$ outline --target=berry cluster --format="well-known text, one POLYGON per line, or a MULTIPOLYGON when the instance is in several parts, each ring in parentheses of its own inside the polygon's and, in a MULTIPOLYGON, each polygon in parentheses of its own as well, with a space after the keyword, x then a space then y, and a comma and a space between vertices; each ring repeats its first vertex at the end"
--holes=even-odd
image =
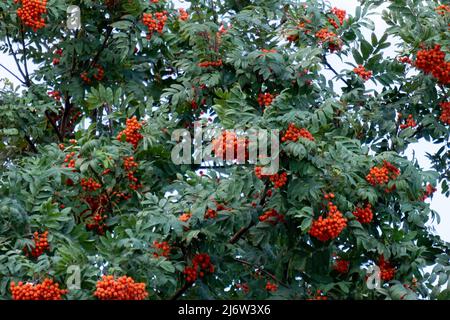
POLYGON ((257 100, 259 105, 262 107, 264 106, 267 107, 270 105, 275 97, 276 96, 269 93, 265 92, 267 93, 259 93, 258 96, 257 100))
POLYGON ((16 4, 19 2, 23 5, 17 9, 17 14, 20 19, 23 23, 25 25, 32 28, 35 33, 37 30, 45 27, 45 19, 41 16, 47 12, 47 0, 14 0, 16 4))
POLYGON ((185 9, 184 8, 180 8, 178 9, 179 13, 179 19, 183 21, 187 21, 189 17, 189 15, 185 9))
POLYGON ((247 284, 249 283, 238 283, 235 285, 238 290, 242 290, 245 294, 249 293, 250 289, 249 285, 247 284))
POLYGON ((346 15, 346 11, 335 7, 333 7, 330 12, 330 13, 334 15, 338 18, 339 22, 339 26, 333 17, 328 18, 328 20, 337 30, 343 23, 346 15))
POLYGON ((105 222, 108 217, 108 216, 99 212, 97 212, 90 216, 90 217, 86 224, 86 226, 87 230, 91 231, 95 231, 96 233, 100 235, 104 235, 106 230, 107 226, 105 222))
POLYGON ((353 213, 357 220, 358 221, 362 224, 367 224, 371 222, 373 218, 373 214, 372 210, 371 205, 370 203, 367 203, 365 207, 357 207, 353 213))
POLYGON ((30 255, 34 258, 36 258, 43 254, 43 253, 49 249, 48 236, 48 231, 43 232, 45 233, 39 234, 38 232, 34 232, 33 236, 34 246, 30 253, 27 247, 24 247, 23 250, 27 256, 30 255))
POLYGON ((277 284, 273 283, 272 284, 269 280, 266 284, 265 289, 269 292, 275 292, 279 289, 278 288, 277 284))
POLYGON ((90 214, 86 220, 86 226, 87 230, 95 232, 100 235, 104 235, 107 228, 105 222, 108 217, 105 213, 105 208, 109 201, 107 195, 103 194, 96 196, 88 196, 84 197, 84 201, 88 204, 89 209, 85 210, 82 214, 83 215, 87 212, 90 214))
POLYGON ((450 102, 441 102, 440 104, 441 110, 440 121, 447 125, 450 125, 450 102))
POLYGON ((443 16, 447 14, 448 13, 450 13, 450 5, 440 5, 435 8, 436 13, 443 16))
POLYGON ((393 279, 395 275, 395 269, 391 264, 389 261, 385 261, 384 256, 380 256, 379 258, 378 265, 380 269, 380 276, 381 280, 385 281, 389 281, 393 279))
POLYGON ((321 290, 317 290, 315 296, 311 298, 306 299, 308 300, 328 300, 328 297, 323 294, 321 290))
POLYGON ((143 283, 136 283, 131 277, 123 276, 116 279, 111 275, 109 276, 102 276, 101 280, 97 282, 96 287, 96 291, 94 292, 94 296, 101 300, 143 300, 148 297, 148 293, 145 288, 147 284, 143 283))
POLYGON ((20 282, 16 283, 11 281, 10 288, 12 295, 12 300, 62 300, 62 295, 67 294, 68 290, 63 290, 59 288, 59 284, 54 282, 52 279, 45 278, 42 283, 38 284, 26 283, 20 282))
POLYGON ((435 45, 433 49, 425 50, 427 49, 419 50, 417 53, 415 64, 416 67, 421 70, 427 74, 431 74, 440 83, 444 85, 450 84, 450 62, 445 61, 445 52, 441 51, 441 45, 435 45))
POLYGON ((291 141, 296 142, 301 137, 302 137, 311 141, 314 141, 314 137, 312 135, 307 129, 303 128, 299 128, 292 123, 290 124, 289 124, 288 128, 281 140, 282 142, 291 141))
POLYGON ((337 258, 334 263, 333 265, 333 269, 339 273, 342 274, 344 274, 348 273, 350 264, 350 261, 339 258, 337 258))
POLYGON ((259 217, 259 221, 261 222, 265 222, 270 223, 273 225, 275 225, 280 222, 284 222, 284 216, 283 214, 279 214, 276 209, 271 209, 267 211, 266 211, 260 216, 259 217))
POLYGON ((214 67, 219 67, 223 65, 223 63, 222 59, 219 59, 215 61, 205 61, 198 63, 198 66, 203 68, 214 67))
POLYGON ((427 184, 425 190, 424 194, 421 196, 420 200, 423 201, 424 201, 432 195, 437 190, 433 185, 429 184, 427 184))
POLYGON ((184 213, 178 217, 178 220, 182 222, 186 222, 192 217, 192 213, 191 212, 187 212, 185 213, 184 213))
POLYGON ((185 275, 187 283, 188 282, 193 282, 197 279, 198 275, 199 277, 203 277, 205 274, 205 272, 213 273, 214 271, 214 266, 211 262, 210 256, 208 254, 204 253, 200 253, 195 255, 192 261, 192 266, 186 266, 183 272, 185 275))
POLYGON ((204 215, 204 218, 207 219, 213 219, 217 217, 217 211, 210 208, 211 209, 208 209, 204 215))
MULTIPOLYGON (((409 127, 414 128, 417 124, 412 115, 413 114, 409 114, 407 118, 403 124, 400 124, 400 129, 405 129, 409 127)), ((399 119, 403 116, 400 114, 398 115, 399 119)))
POLYGON ((331 201, 328 204, 328 211, 326 219, 321 216, 316 220, 314 220, 309 231, 309 234, 323 242, 336 238, 343 231, 347 225, 347 220, 331 201))
POLYGON ((84 191, 89 191, 94 192, 102 187, 101 183, 100 183, 96 181, 92 178, 87 178, 89 179, 82 178, 80 182, 81 186, 84 191))
POLYGON ((139 132, 142 126, 143 122, 138 122, 136 116, 133 116, 133 117, 126 120, 126 129, 120 132, 117 136, 117 140, 121 141, 124 135, 125 137, 125 141, 132 144, 136 149, 139 142, 143 137, 139 132))
POLYGON ((127 178, 130 182, 129 186, 131 190, 136 190, 142 187, 142 185, 138 183, 138 178, 135 177, 136 170, 138 167, 138 163, 135 161, 133 156, 129 156, 131 157, 125 157, 124 160, 124 168, 127 174, 127 178))
POLYGON ((386 183, 390 180, 395 180, 400 174, 400 170, 390 163, 384 160, 383 162, 383 166, 381 167, 371 167, 370 171, 366 177, 366 180, 373 186, 385 184, 386 183))
POLYGON ((255 174, 258 179, 262 179, 268 177, 270 181, 274 184, 274 188, 282 188, 287 182, 287 174, 286 172, 278 173, 270 175, 262 174, 262 167, 256 166, 255 169, 255 174))
POLYGON ((63 53, 62 49, 57 49, 56 51, 55 49, 54 55, 55 55, 57 56, 53 58, 52 63, 54 65, 58 65, 60 62, 60 56, 61 58, 63 53))
POLYGON ((343 45, 342 40, 338 38, 336 34, 335 33, 330 31, 326 28, 324 28, 315 33, 315 37, 320 40, 318 41, 323 44, 327 44, 329 50, 332 54, 334 51, 340 51, 343 45))
POLYGON ((248 159, 249 155, 248 150, 248 139, 238 137, 236 133, 232 131, 223 131, 221 135, 216 139, 212 140, 212 150, 215 156, 223 160, 227 159, 227 154, 231 155, 231 159, 239 159, 238 152, 240 150, 244 151, 244 159, 243 160, 248 159))
POLYGON ((154 257, 157 258, 161 256, 166 258, 169 257, 171 249, 169 243, 166 241, 161 242, 157 241, 154 241, 153 243, 153 247, 154 247, 156 251, 153 254, 154 257))
MULTIPOLYGON (((311 31, 312 30, 306 29, 306 25, 311 23, 312 21, 308 19, 307 19, 303 22, 301 22, 297 24, 296 29, 302 30, 306 35, 310 33, 311 31)), ((287 41, 292 42, 297 41, 299 37, 298 33, 296 30, 295 33, 291 33, 287 35, 287 41)))
POLYGON ((148 33, 147 38, 149 39, 155 30, 159 33, 162 33, 166 22, 168 18, 167 15, 167 11, 163 11, 161 12, 156 12, 153 17, 152 13, 144 13, 143 16, 142 21, 144 25, 148 27, 148 33))
POLYGON ((61 98, 61 92, 56 90, 52 91, 49 91, 48 94, 51 98, 52 97, 54 100, 59 101, 61 98))
POLYGON ((398 57, 398 61, 402 63, 408 64, 412 64, 412 60, 407 56, 401 56, 403 57, 398 57))
POLYGON ((360 65, 359 64, 357 68, 356 66, 353 70, 354 73, 358 75, 361 79, 365 81, 369 80, 372 76, 372 71, 368 70, 366 70, 364 66, 360 65))
MULTIPOLYGON (((99 81, 103 80, 105 72, 102 66, 95 64, 94 67, 96 70, 96 72, 92 75, 95 80, 99 81)), ((80 75, 80 77, 86 84, 90 84, 92 83, 92 79, 90 77, 88 72, 87 71, 83 71, 80 75)))

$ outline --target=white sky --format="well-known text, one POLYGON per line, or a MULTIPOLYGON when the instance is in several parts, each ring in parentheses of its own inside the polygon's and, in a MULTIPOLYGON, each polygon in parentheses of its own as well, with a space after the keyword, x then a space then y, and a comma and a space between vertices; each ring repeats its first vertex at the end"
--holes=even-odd
MULTIPOLYGON (((438 192, 435 193, 431 203, 431 208, 438 212, 441 218, 441 222, 439 225, 433 224, 438 234, 446 241, 450 241, 450 217, 445 206, 449 204, 449 199, 440 194, 440 188, 438 188, 438 192)), ((432 153, 438 150, 439 147, 431 143, 424 141, 410 146, 405 154, 411 159, 414 152, 417 159, 422 168, 426 169, 430 168, 430 163, 425 156, 426 152, 432 153)), ((340 0, 330 0, 329 3, 333 6, 346 10, 347 14, 354 15, 355 9, 358 4, 357 0, 348 0, 344 1, 340 0)), ((5 66, 19 76, 19 73, 12 57, 0 53, 0 63, 5 66)), ((374 15, 370 17, 375 22, 375 33, 379 39, 384 32, 386 25, 379 15, 374 15)), ((338 72, 343 69, 348 69, 351 67, 346 65, 335 55, 331 55, 328 60, 338 72)), ((20 83, 2 68, 0 66, 0 78, 7 78, 17 85, 20 83)), ((396 56, 395 50, 391 47, 386 50, 386 54, 392 57, 396 56)), ((371 31, 367 30, 363 33, 370 37, 371 31)), ((334 75, 329 71, 324 71, 331 78, 334 75)), ((387 6, 385 4, 380 8, 379 12, 387 6)), ((188 3, 184 3, 180 6, 187 7, 188 3)), ((368 88, 370 85, 368 82, 368 88)))

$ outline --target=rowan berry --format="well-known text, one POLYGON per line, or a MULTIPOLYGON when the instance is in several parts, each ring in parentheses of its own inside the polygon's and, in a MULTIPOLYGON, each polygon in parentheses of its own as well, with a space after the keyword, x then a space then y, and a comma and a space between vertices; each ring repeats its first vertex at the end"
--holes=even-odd
POLYGON ((440 105, 441 109, 440 121, 447 125, 450 125, 450 102, 442 102, 438 105, 440 105))
POLYGON ((450 5, 440 5, 435 8, 436 13, 443 16, 450 13, 450 5))
POLYGON ((184 8, 180 8, 178 9, 179 13, 179 19, 182 21, 187 21, 189 17, 189 15, 185 9, 184 8))
POLYGON ((438 190, 432 185, 430 184, 427 184, 423 195, 420 198, 421 201, 425 201, 428 197, 432 196, 433 193, 438 190))
POLYGON ((60 289, 59 284, 54 282, 52 279, 45 278, 42 283, 35 284, 19 282, 18 284, 11 281, 10 288, 12 295, 12 300, 62 300, 63 295, 67 294, 67 290, 60 289))
POLYGON ((26 256, 30 255, 34 258, 36 258, 43 254, 45 251, 49 250, 48 235, 48 231, 43 232, 45 233, 40 234, 37 231, 33 233, 34 248, 32 248, 30 252, 28 248, 29 247, 24 246, 23 250, 26 256))
POLYGON ((89 191, 94 192, 101 188, 102 186, 102 184, 96 181, 92 178, 87 178, 89 179, 82 178, 80 182, 80 184, 83 190, 85 191, 89 191))
POLYGON ((380 269, 380 279, 384 281, 388 281, 392 280, 395 276, 396 269, 392 266, 390 262, 385 260, 383 255, 382 254, 379 258, 378 262, 378 266, 380 269))
POLYGON ((259 105, 262 107, 266 107, 270 106, 276 96, 277 95, 270 94, 272 93, 259 93, 258 96, 257 100, 259 105))
POLYGON ((360 65, 357 66, 359 67, 356 67, 353 69, 354 73, 358 75, 361 79, 365 81, 369 80, 372 76, 372 71, 368 70, 366 70, 364 66, 360 65))
POLYGON ((371 168, 369 173, 366 177, 366 180, 373 186, 385 184, 390 180, 395 180, 400 174, 400 170, 390 163, 386 161, 383 161, 383 166, 381 167, 373 167, 371 168))
POLYGON ((342 40, 338 38, 336 34, 332 32, 325 28, 324 28, 315 33, 315 37, 318 38, 319 43, 327 45, 330 52, 339 51, 340 51, 343 45, 342 40))
POLYGON ((192 266, 186 266, 183 272, 185 276, 187 282, 194 282, 198 276, 202 277, 207 273, 213 273, 215 269, 213 264, 211 263, 211 259, 209 255, 205 253, 200 253, 195 255, 192 261, 192 266))
POLYGON ((273 183, 275 189, 280 188, 282 188, 287 182, 287 174, 286 172, 278 173, 270 175, 262 174, 262 167, 256 166, 255 169, 255 174, 258 179, 262 179, 267 178, 273 183))
POLYGON ((171 249, 171 248, 168 242, 166 241, 161 242, 157 241, 154 241, 153 244, 154 249, 155 247, 155 252, 153 253, 154 257, 158 258, 159 256, 166 257, 166 258, 169 257, 171 249))
POLYGON ((178 220, 182 222, 186 222, 192 217, 192 213, 188 212, 186 212, 179 216, 178 220))
POLYGON ((353 214, 356 218, 361 224, 367 224, 371 222, 373 218, 373 214, 370 203, 367 203, 365 207, 361 208, 362 207, 357 207, 353 213, 353 214))
POLYGON ((445 58, 446 55, 445 52, 441 51, 441 46, 437 44, 433 48, 428 50, 424 49, 418 51, 416 57, 415 66, 422 71, 427 74, 431 74, 440 83, 444 85, 450 84, 450 62, 446 61, 445 58))
POLYGON ((269 292, 276 292, 278 289, 278 285, 269 281, 266 284, 265 289, 269 292))
POLYGON ((147 38, 150 38, 154 31, 157 31, 158 33, 162 33, 166 22, 168 18, 167 16, 167 12, 165 11, 161 11, 163 12, 157 12, 153 15, 152 13, 144 13, 143 15, 142 22, 148 29, 148 33, 147 38))
POLYGON ((338 18, 339 24, 339 26, 333 17, 328 18, 328 21, 337 29, 342 25, 346 16, 346 11, 335 7, 333 7, 330 12, 330 13, 338 18))
POLYGON ((350 264, 350 261, 342 259, 338 257, 335 261, 333 267, 334 270, 341 274, 344 274, 348 273, 350 264))
POLYGON ((266 222, 271 224, 274 225, 280 222, 284 222, 284 216, 283 214, 279 214, 277 210, 273 209, 270 209, 266 211, 260 216, 259 217, 259 221, 262 222, 266 222))
POLYGON ((347 225, 347 219, 343 217, 342 213, 338 209, 332 202, 328 202, 328 211, 326 217, 321 216, 316 220, 313 221, 310 229, 309 234, 323 242, 336 238, 344 230, 347 225))
POLYGON ((243 152, 242 160, 246 160, 249 158, 248 143, 249 145, 248 139, 239 137, 235 132, 231 131, 223 131, 221 135, 217 138, 212 141, 212 151, 217 158, 224 160, 234 160, 239 159, 239 152, 243 152), (231 159, 227 158, 227 153, 229 158, 231 155, 231 159))
POLYGON ((143 136, 138 131, 142 128, 143 122, 138 122, 136 116, 134 116, 131 118, 126 120, 126 128, 117 135, 117 140, 121 141, 124 135, 125 141, 131 144, 135 147, 136 149, 139 142, 139 141, 143 139, 143 136))
POLYGON ((202 68, 215 67, 219 67, 223 65, 223 63, 222 59, 219 59, 215 61, 205 61, 198 63, 198 66, 202 68))
POLYGON ((32 28, 35 33, 39 29, 44 28, 46 25, 43 15, 47 13, 47 0, 15 0, 16 4, 17 2, 21 3, 21 7, 17 9, 17 15, 24 25, 32 28))
POLYGON ((282 142, 291 141, 296 142, 301 137, 311 141, 314 141, 314 137, 312 135, 307 129, 303 128, 299 128, 292 123, 290 124, 289 124, 288 128, 285 133, 281 140, 282 142))
POLYGON ((96 286, 96 290, 93 295, 100 300, 143 300, 148 297, 148 293, 146 290, 146 283, 138 283, 134 281, 131 277, 123 276, 116 279, 114 276, 109 275, 107 276, 102 276, 102 279, 97 282, 96 286))
POLYGON ((414 128, 417 124, 413 118, 412 114, 409 114, 407 118, 404 123, 399 126, 401 130, 402 129, 405 129, 409 127, 414 128))

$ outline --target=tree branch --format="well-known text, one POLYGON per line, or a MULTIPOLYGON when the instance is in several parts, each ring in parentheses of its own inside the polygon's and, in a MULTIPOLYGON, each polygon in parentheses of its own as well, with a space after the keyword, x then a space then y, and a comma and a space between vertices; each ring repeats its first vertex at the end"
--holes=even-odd
POLYGON ((31 83, 28 70, 27 63, 27 56, 26 58, 27 52, 25 42, 25 36, 23 27, 21 26, 20 30, 21 34, 21 41, 23 49, 22 57, 25 73, 25 80, 26 84, 28 87, 31 86, 31 83))
POLYGON ((0 68, 1 67, 4 69, 13 76, 20 82, 24 85, 26 84, 24 80, 21 79, 15 74, 2 64, 0 64, 0 68))
POLYGON ((184 294, 193 284, 193 282, 187 282, 178 290, 177 291, 169 300, 173 300, 172 301, 176 300, 184 294))
POLYGON ((323 64, 327 66, 329 70, 330 70, 336 75, 338 79, 342 80, 348 87, 350 87, 350 83, 344 79, 342 77, 329 63, 327 60, 325 54, 324 56, 323 54, 322 59, 323 64))
POLYGON ((275 276, 269 272, 260 267, 256 266, 249 262, 237 258, 233 258, 233 260, 240 263, 251 267, 256 269, 272 279, 284 287, 289 288, 290 288, 289 285, 286 284, 280 280, 275 276))

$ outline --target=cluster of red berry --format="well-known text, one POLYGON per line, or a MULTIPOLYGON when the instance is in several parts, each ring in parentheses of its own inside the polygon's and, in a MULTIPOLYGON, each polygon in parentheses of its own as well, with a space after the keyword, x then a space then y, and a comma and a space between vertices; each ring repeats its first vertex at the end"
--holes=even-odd
POLYGON ((136 116, 133 116, 133 117, 126 120, 126 129, 120 132, 117 136, 117 140, 121 141, 124 135, 125 137, 125 141, 132 144, 136 149, 139 142, 143 137, 139 132, 143 124, 143 122, 138 122, 136 116))
POLYGON ((106 230, 107 226, 105 222, 108 217, 108 216, 99 212, 96 212, 90 216, 86 224, 86 226, 87 230, 91 231, 95 231, 96 233, 100 235, 104 235, 106 230))
POLYGON ((270 94, 272 93, 267 93, 268 92, 264 93, 259 93, 258 96, 257 100, 259 105, 262 107, 264 106, 267 107, 270 105, 275 97, 275 95, 270 94))
POLYGON ((49 249, 48 236, 48 231, 43 232, 45 233, 39 234, 38 232, 34 232, 33 237, 34 244, 34 248, 31 249, 31 252, 29 252, 28 247, 24 246, 23 250, 26 256, 30 255, 34 258, 36 258, 43 254, 43 253, 49 249))
POLYGON ((273 225, 275 225, 280 222, 280 223, 284 222, 284 216, 283 214, 279 214, 277 210, 273 209, 270 209, 266 211, 261 215, 259 217, 259 221, 261 222, 265 222, 270 223, 273 225))
POLYGON ((267 281, 265 288, 268 292, 276 292, 278 289, 278 285, 269 281, 267 281))
POLYGON ((412 64, 412 60, 407 56, 401 56, 403 57, 398 57, 398 61, 402 63, 408 64, 412 64))
POLYGON ((61 92, 56 90, 52 91, 50 91, 49 90, 48 95, 57 101, 59 101, 61 98, 61 92))
POLYGON ((154 249, 157 251, 153 252, 153 256, 156 258, 160 257, 160 256, 168 258, 170 254, 171 248, 168 242, 166 241, 158 242, 160 241, 154 241, 153 244, 154 249))
POLYGON ((81 179, 80 184, 83 190, 85 191, 89 191, 94 192, 102 187, 101 183, 100 183, 96 181, 92 178, 91 177, 87 179, 85 178, 83 178, 81 179))
POLYGON ((184 8, 180 8, 178 9, 179 13, 179 19, 183 21, 187 21, 189 17, 189 15, 185 9, 184 8))
POLYGON ((441 51, 441 46, 437 44, 432 49, 426 50, 427 49, 419 50, 417 53, 415 64, 417 68, 428 74, 432 74, 433 77, 437 79, 438 82, 444 85, 450 84, 450 62, 446 61, 445 58, 446 55, 445 52, 441 51))
POLYGON ((356 66, 353 70, 354 73, 358 75, 361 79, 365 81, 369 80, 372 76, 372 71, 368 70, 366 70, 364 66, 360 65, 359 64, 357 68, 356 66))
POLYGON ((310 132, 305 128, 299 128, 292 123, 290 124, 289 124, 288 128, 281 140, 282 142, 291 141, 296 142, 301 137, 314 142, 314 138, 310 132))
POLYGON ((327 44, 329 50, 332 54, 334 51, 340 51, 343 45, 342 40, 338 38, 336 34, 335 33, 330 31, 326 28, 324 28, 315 33, 315 37, 320 40, 318 41, 323 44, 327 44))
POLYGON ((335 261, 334 260, 333 269, 336 271, 341 274, 345 274, 348 273, 350 265, 350 261, 337 257, 335 261))
POLYGON ((383 166, 381 167, 372 167, 366 177, 366 180, 373 186, 385 184, 386 183, 390 180, 395 180, 400 174, 400 170, 390 163, 384 160, 383 162, 383 166))
MULTIPOLYGON (((296 29, 303 31, 303 33, 307 35, 308 34, 312 31, 308 29, 306 29, 306 26, 312 22, 311 20, 307 19, 306 20, 297 24, 296 29)), ((287 35, 287 41, 292 42, 297 41, 299 37, 298 32, 299 31, 295 31, 295 33, 291 33, 287 35)))
POLYGON ((94 292, 94 296, 101 300, 143 300, 148 297, 148 293, 146 290, 146 283, 136 283, 131 277, 123 276, 116 279, 114 276, 108 275, 110 276, 102 276, 102 279, 97 282, 96 287, 96 291, 94 292))
MULTIPOLYGON (((324 218, 321 216, 316 220, 314 220, 309 231, 309 234, 323 242, 336 238, 343 231, 347 225, 347 220, 331 201, 328 204, 328 212, 326 218, 324 218)), ((332 197, 329 193, 327 198, 334 198, 334 194, 332 197)))
POLYGON ((450 13, 450 5, 440 5, 435 8, 436 13, 443 16, 449 13, 450 13))
MULTIPOLYGON (((96 64, 93 66, 96 70, 96 71, 92 76, 95 80, 99 81, 103 80, 105 72, 103 67, 98 64, 96 64)), ((80 78, 88 85, 92 83, 92 79, 90 77, 88 72, 86 71, 84 71, 80 74, 80 78)))
POLYGON ((20 19, 23 23, 25 25, 32 28, 35 33, 37 30, 45 27, 45 19, 41 16, 47 12, 47 0, 14 0, 15 4, 19 2, 23 5, 17 9, 17 14, 20 19))
MULTIPOLYGON (((412 115, 413 114, 409 114, 407 118, 403 124, 400 124, 400 129, 405 129, 409 127, 414 128, 417 124, 412 115)), ((402 116, 400 113, 399 116, 398 114, 400 120, 402 116)))
POLYGON ((378 265, 380 269, 380 279, 384 281, 389 281, 393 279, 395 275, 395 267, 393 267, 389 261, 385 261, 384 257, 382 254, 379 258, 378 265))
POLYGON ((136 190, 142 187, 142 185, 138 183, 138 179, 135 175, 136 171, 138 167, 138 163, 135 161, 133 156, 129 156, 131 157, 125 157, 124 160, 124 168, 127 173, 127 178, 130 182, 129 186, 131 190, 136 190))
POLYGON ((198 63, 198 66, 203 68, 214 67, 219 67, 223 65, 223 63, 222 59, 219 59, 215 61, 205 61, 198 63))
POLYGON ((450 125, 450 102, 442 102, 438 105, 440 105, 441 109, 440 121, 447 125, 450 125))
POLYGON ((157 31, 158 33, 162 33, 166 22, 168 18, 167 15, 167 11, 164 11, 160 12, 156 12, 153 17, 153 13, 144 13, 143 16, 142 21, 144 25, 148 27, 148 33, 147 38, 150 39, 154 31, 157 31))
POLYGON ((108 195, 102 194, 97 196, 88 196, 84 197, 84 200, 87 204, 89 208, 84 211, 81 215, 84 215, 87 211, 88 215, 86 222, 86 226, 87 230, 95 232, 100 235, 104 235, 107 228, 107 226, 105 222, 108 217, 105 213, 105 208, 109 202, 108 195))
POLYGON ((361 224, 367 224, 371 222, 373 218, 373 214, 371 205, 372 204, 368 203, 364 206, 366 207, 357 207, 353 213, 353 214, 356 218, 361 224))
POLYGON ((17 284, 11 281, 10 288, 12 295, 12 300, 62 300, 62 295, 68 294, 66 293, 69 291, 60 289, 59 284, 54 282, 52 279, 45 278, 42 283, 35 284, 29 283, 18 282, 17 284))
POLYGON ((192 213, 190 212, 186 212, 184 213, 178 217, 178 220, 182 222, 186 222, 192 217, 192 213))
POLYGON ((328 300, 328 297, 325 295, 324 294, 321 290, 317 290, 315 296, 311 298, 306 299, 309 300, 328 300))
POLYGON ((262 167, 256 165, 255 170, 255 174, 258 179, 263 179, 267 177, 273 184, 275 189, 276 188, 282 188, 287 182, 287 173, 285 172, 268 175, 264 174, 262 174, 262 167))
POLYGON ((338 18, 339 24, 339 26, 333 17, 328 18, 328 20, 337 30, 343 23, 346 15, 346 11, 335 7, 333 7, 330 12, 330 13, 334 15, 338 18))
POLYGON ((58 65, 60 62, 60 57, 62 57, 63 53, 62 49, 58 48, 60 49, 55 50, 54 55, 55 55, 57 56, 53 58, 52 63, 54 65, 58 65))
POLYGON ((423 201, 424 201, 432 195, 437 190, 433 185, 429 184, 427 184, 425 190, 424 194, 421 196, 420 200, 423 201))
POLYGON ((245 294, 249 293, 250 289, 249 285, 247 284, 249 283, 238 283, 235 286, 238 290, 242 290, 245 294))
POLYGON ((239 159, 238 152, 244 152, 242 160, 246 160, 249 156, 248 147, 248 139, 240 137, 233 131, 223 131, 221 135, 217 138, 212 141, 212 150, 215 156, 223 160, 227 160, 227 154, 231 156, 231 160, 239 159))
POLYGON ((203 277, 205 274, 205 272, 212 273, 214 272, 214 266, 211 262, 210 256, 208 254, 204 253, 200 253, 195 255, 192 261, 192 266, 186 266, 183 272, 185 275, 187 283, 188 282, 193 282, 197 279, 198 275, 199 277, 203 277))
POLYGON ((278 51, 275 49, 261 49, 261 52, 263 52, 262 56, 263 55, 269 53, 275 53, 278 51))

